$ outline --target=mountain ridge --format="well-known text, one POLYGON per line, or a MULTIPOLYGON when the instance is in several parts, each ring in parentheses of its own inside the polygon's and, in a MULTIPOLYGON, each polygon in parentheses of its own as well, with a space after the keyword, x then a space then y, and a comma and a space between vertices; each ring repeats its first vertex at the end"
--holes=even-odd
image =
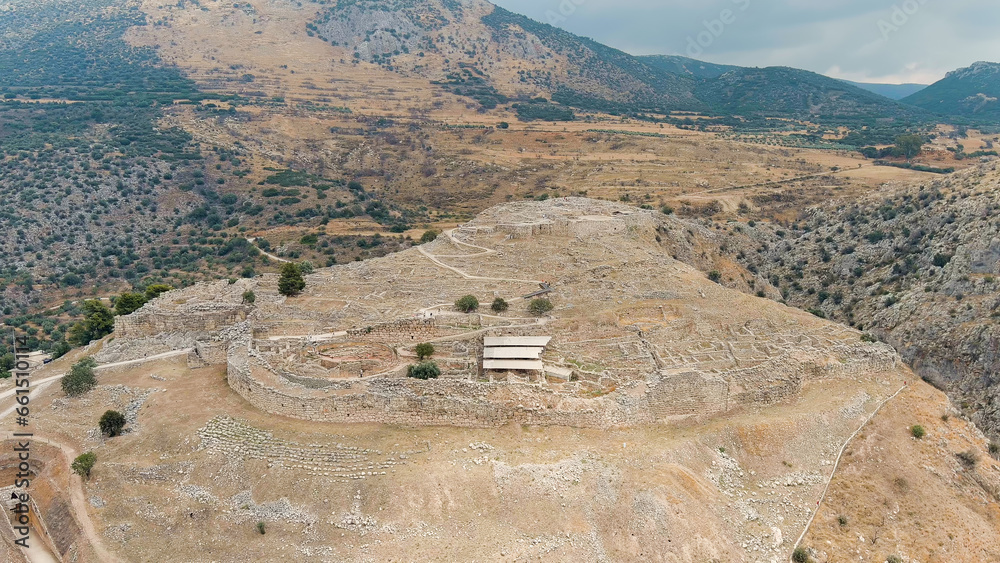
POLYGON ((925 112, 831 78, 799 69, 784 68, 752 69, 710 63, 677 56, 636 56, 593 40, 535 20, 481 0, 460 3, 443 0, 396 0, 388 5, 367 0, 353 0, 322 9, 307 29, 333 45, 345 48, 355 59, 376 63, 391 71, 418 75, 438 82, 455 93, 468 94, 488 109, 500 103, 546 96, 559 103, 588 111, 665 114, 694 111, 716 115, 791 116, 797 118, 815 118, 818 112, 837 120, 895 118, 904 120, 927 119, 925 112), (737 95, 730 90, 740 80, 752 82, 747 94, 737 95))
POLYGON ((1000 119, 1000 63, 979 61, 969 66, 948 73, 945 78, 916 93, 904 98, 903 102, 943 115, 953 115, 968 118, 994 121, 1000 119))

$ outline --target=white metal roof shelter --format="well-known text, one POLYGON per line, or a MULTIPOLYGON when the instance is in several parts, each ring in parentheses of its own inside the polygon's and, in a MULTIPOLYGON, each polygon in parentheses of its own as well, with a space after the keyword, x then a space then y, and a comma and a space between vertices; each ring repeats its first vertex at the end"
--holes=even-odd
POLYGON ((505 370, 528 371, 542 371, 544 367, 542 360, 484 360, 483 368, 489 370, 505 370))
POLYGON ((546 347, 551 340, 551 337, 484 337, 484 348, 510 347, 546 347))
POLYGON ((484 351, 484 359, 540 359, 544 348, 542 347, 505 347, 501 348, 486 348, 484 351))
POLYGON ((520 371, 544 371, 544 365, 541 358, 545 348, 551 340, 551 337, 484 337, 483 370, 520 371))

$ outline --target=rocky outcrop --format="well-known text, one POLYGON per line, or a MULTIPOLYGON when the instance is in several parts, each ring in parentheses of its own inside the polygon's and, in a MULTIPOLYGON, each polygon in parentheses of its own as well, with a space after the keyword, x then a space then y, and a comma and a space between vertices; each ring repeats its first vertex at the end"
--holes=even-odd
POLYGON ((1000 174, 994 161, 971 170, 917 186, 895 185, 868 200, 849 205, 838 203, 809 210, 803 220, 785 225, 761 225, 731 231, 717 238, 747 270, 742 283, 795 306, 850 324, 892 345, 921 377, 947 391, 983 429, 1000 436, 1000 265, 1000 174))

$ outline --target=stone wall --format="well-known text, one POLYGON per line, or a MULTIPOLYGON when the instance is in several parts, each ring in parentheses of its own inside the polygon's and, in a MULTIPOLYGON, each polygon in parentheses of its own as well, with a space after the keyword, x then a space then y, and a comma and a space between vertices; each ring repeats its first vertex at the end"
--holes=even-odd
POLYGON ((212 332, 245 320, 250 312, 250 308, 242 305, 205 305, 195 308, 173 311, 148 305, 131 314, 116 317, 114 335, 115 339, 136 339, 157 335, 162 333, 195 332, 201 333, 212 332))
POLYGON ((406 319, 373 325, 366 327, 348 330, 348 337, 381 342, 392 342, 397 343, 415 341, 430 338, 437 336, 437 323, 435 318, 426 318, 422 319, 406 319))
POLYGON ((704 373, 656 374, 647 382, 633 382, 606 396, 589 399, 565 396, 539 385, 514 382, 485 382, 443 378, 426 382, 402 378, 329 380, 295 376, 275 370, 254 345, 249 322, 238 324, 239 331, 229 334, 227 377, 231 387, 259 410, 306 420, 340 423, 382 423, 406 425, 448 425, 472 427, 496 427, 511 423, 605 428, 645 424, 681 417, 705 417, 720 414, 741 406, 774 404, 798 394, 805 378, 840 377, 895 368, 899 362, 892 353, 869 347, 869 354, 861 354, 857 362, 810 366, 787 356, 750 368, 719 374, 704 373), (648 386, 648 392, 636 392, 640 386, 648 386))
POLYGON ((648 397, 650 409, 654 418, 659 420, 685 416, 710 416, 725 412, 729 409, 729 384, 718 375, 693 372, 687 372, 678 374, 665 374, 658 377, 659 381, 651 385, 648 397))
POLYGON ((408 425, 448 425, 472 427, 496 427, 511 423, 605 428, 652 422, 644 399, 632 399, 626 395, 593 399, 579 399, 560 396, 539 386, 525 384, 487 383, 463 380, 441 379, 426 382, 408 379, 333 380, 316 389, 299 383, 276 372, 253 346, 248 323, 241 323, 245 331, 231 340, 228 349, 227 379, 231 388, 256 407, 266 412, 302 419, 338 423, 382 423, 408 425))

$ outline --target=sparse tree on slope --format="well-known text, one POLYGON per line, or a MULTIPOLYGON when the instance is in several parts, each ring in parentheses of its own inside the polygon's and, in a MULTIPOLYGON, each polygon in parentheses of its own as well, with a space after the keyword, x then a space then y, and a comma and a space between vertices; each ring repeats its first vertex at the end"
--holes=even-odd
POLYGON ((294 296, 299 294, 305 287, 305 282, 299 265, 292 263, 287 263, 282 266, 281 276, 279 280, 279 291, 282 295, 289 296, 294 296))

